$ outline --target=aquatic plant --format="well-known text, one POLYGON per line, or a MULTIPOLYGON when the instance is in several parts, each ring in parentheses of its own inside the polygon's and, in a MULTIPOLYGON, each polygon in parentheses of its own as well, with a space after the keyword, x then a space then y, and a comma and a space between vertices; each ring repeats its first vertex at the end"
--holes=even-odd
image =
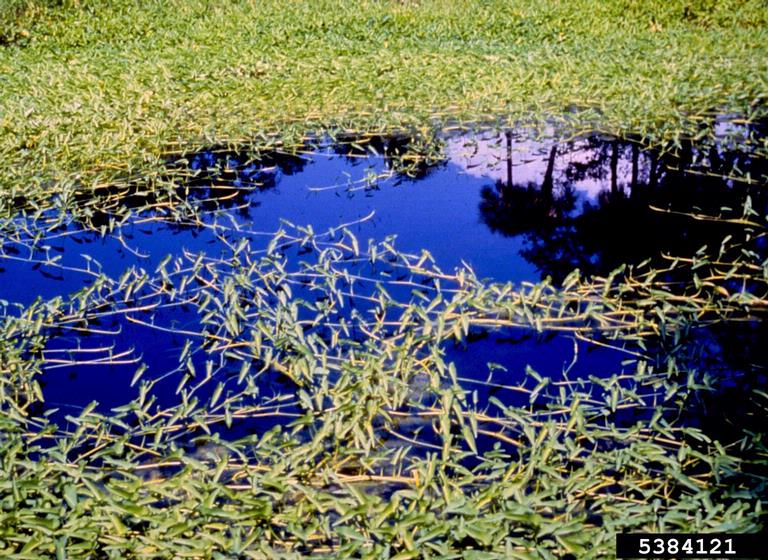
MULTIPOLYGON (((456 557, 501 558, 612 557, 616 531, 754 531, 765 527, 766 484, 764 329, 766 303, 765 210, 758 197, 727 198, 729 207, 685 210, 691 220, 728 226, 729 234, 696 251, 673 251, 630 266, 614 252, 593 263, 595 232, 632 204, 648 204, 635 171, 627 197, 614 179, 620 144, 611 145, 613 187, 600 203, 578 217, 550 172, 546 190, 514 184, 512 173, 484 193, 482 215, 497 232, 529 235, 528 255, 551 280, 518 284, 480 280, 469 267, 443 271, 427 252, 408 254, 392 239, 358 240, 347 223, 327 232, 296 223, 267 234, 232 218, 248 206, 250 195, 275 185, 269 167, 288 173, 322 138, 335 137, 348 157, 387 156, 387 168, 333 189, 368 192, 389 176, 425 176, 443 160, 450 131, 527 125, 529 134, 573 136, 595 129, 630 141, 634 170, 641 150, 680 157, 680 174, 720 174, 719 146, 748 158, 768 156, 765 129, 767 14, 762 0, 510 2, 258 2, 55 0, 5 0, 0 12, 0 263, 34 267, 49 281, 72 274, 84 280, 78 291, 25 303, 0 301, 0 556, 12 558, 242 558, 329 556, 376 558, 456 557), (217 241, 220 253, 190 250, 112 274, 86 248, 77 265, 56 250, 58 240, 111 240, 125 252, 139 252, 130 229, 165 224, 217 241), (574 359, 559 371, 509 371, 492 361, 477 371, 458 367, 457 349, 499 339, 572 342, 574 359), (109 402, 55 402, 57 375, 118 385, 109 402), (610 366, 584 370, 585 347, 616 357, 610 366), (509 224, 521 202, 544 220, 509 224), (560 253, 581 259, 579 272, 551 258, 560 253)), ((765 186, 765 173, 739 172, 738 157, 728 171, 732 182, 765 186)), ((601 166, 585 160, 567 170, 574 177, 603 173, 601 166)), ((648 186, 662 180, 651 171, 648 186)))
POLYGON ((618 134, 635 133, 660 140, 701 133, 699 125, 719 113, 737 114, 748 120, 765 114, 767 19, 762 0, 713 2, 612 0, 596 6, 590 1, 471 2, 458 7, 452 2, 324 2, 310 6, 297 3, 243 1, 218 6, 204 0, 164 2, 13 0, 12 5, 34 6, 34 16, 8 25, 30 36, 0 48, 0 158, 9 164, 0 177, 0 189, 21 194, 34 186, 46 187, 75 182, 85 188, 112 183, 114 179, 157 172, 163 153, 219 145, 248 146, 276 132, 283 139, 335 128, 374 132, 430 129, 433 124, 504 119, 504 125, 543 124, 549 117, 580 132, 596 128, 618 134))
POLYGON ((706 349, 719 334, 762 323, 768 295, 766 263, 752 244, 765 236, 764 221, 748 203, 736 215, 715 217, 741 226, 741 235, 691 256, 670 256, 666 267, 621 267, 605 277, 586 278, 575 271, 557 286, 548 281, 518 285, 480 281, 469 268, 443 272, 427 253, 411 255, 398 250, 392 239, 361 243, 345 224, 327 233, 287 224, 272 237, 241 231, 235 244, 217 193, 205 189, 199 198, 179 199, 179 190, 166 183, 144 200, 137 191, 106 191, 104 197, 58 199, 67 213, 26 207, 23 218, 4 222, 5 239, 27 244, 29 257, 51 273, 71 266, 45 249, 73 216, 103 215, 99 230, 120 237, 126 224, 172 220, 213 234, 229 247, 220 257, 188 250, 148 271, 134 266, 115 278, 92 266, 78 272, 91 279, 78 293, 7 308, 0 324, 2 497, 0 540, 4 556, 278 557, 312 555, 403 558, 466 555, 530 558, 611 556, 616 531, 754 531, 763 526, 766 467, 764 419, 767 395, 755 372, 713 368, 706 349), (490 333, 560 334, 612 349, 625 358, 616 369, 575 376, 567 365, 558 377, 528 369, 522 377, 488 363, 487 372, 461 372, 449 358, 450 349, 490 333), (93 403, 76 412, 45 401, 42 383, 63 370, 102 366, 130 368, 132 389, 119 395, 125 401, 110 409, 93 403), (168 372, 147 370, 141 348, 124 348, 123 333, 130 326, 162 340, 178 339, 177 359, 168 372), (725 410, 717 419, 729 428, 694 423, 688 411, 736 390, 740 410, 725 410))

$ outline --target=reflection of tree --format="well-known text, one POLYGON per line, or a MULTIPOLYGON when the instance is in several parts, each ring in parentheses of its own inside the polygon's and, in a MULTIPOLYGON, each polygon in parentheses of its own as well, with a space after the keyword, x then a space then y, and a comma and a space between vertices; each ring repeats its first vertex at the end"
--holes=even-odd
POLYGON ((383 157, 388 169, 405 177, 417 180, 425 178, 435 170, 443 166, 445 162, 441 158, 430 155, 430 151, 435 148, 436 144, 407 134, 371 135, 338 134, 335 138, 335 142, 331 147, 332 152, 344 156, 353 164, 371 156, 378 156, 383 157))
POLYGON ((276 150, 262 153, 255 157, 241 153, 209 150, 186 157, 192 176, 179 184, 175 194, 184 199, 195 200, 203 210, 210 211, 225 208, 238 208, 242 215, 247 216, 251 205, 256 204, 248 198, 254 191, 265 191, 276 187, 282 175, 290 176, 302 172, 309 159, 295 153, 276 150))
MULTIPOLYGON (((687 392, 683 406, 667 413, 686 425, 698 428, 709 437, 727 445, 738 441, 748 435, 750 439, 756 434, 763 444, 753 447, 754 451, 758 456, 765 445, 765 412, 764 399, 758 398, 758 390, 764 394, 768 391, 768 330, 762 320, 749 321, 730 321, 704 328, 693 329, 676 341, 667 345, 673 351, 678 366, 684 377, 691 375, 699 382, 706 375, 708 389, 687 392)), ((748 472, 760 473, 763 478, 768 474, 768 469, 758 461, 746 461, 748 472)), ((669 355, 662 350, 659 354, 659 360, 665 359, 669 355)))
MULTIPOLYGON (((712 220, 698 220, 680 214, 693 212, 710 216, 740 215, 747 194, 762 216, 768 211, 768 193, 757 184, 740 186, 722 176, 747 172, 764 185, 768 179, 768 169, 765 158, 754 157, 741 151, 725 151, 712 146, 698 147, 689 142, 682 142, 678 150, 662 151, 641 150, 639 142, 594 137, 550 148, 541 184, 516 185, 510 180, 481 190, 480 215, 491 230, 509 236, 524 235, 525 247, 521 254, 539 269, 542 276, 550 275, 559 282, 576 266, 587 274, 606 274, 620 265, 660 257, 662 252, 674 255, 689 256, 705 244, 717 248, 725 236, 739 232, 740 226, 712 220), (598 180, 607 186, 593 201, 585 201, 578 214, 573 211, 577 205, 577 195, 571 184, 584 180, 598 180), (579 153, 579 158, 560 164, 556 163, 560 155, 579 153), (626 160, 629 166, 619 165, 626 160)), ((508 161, 507 179, 511 179, 512 171, 508 161)))
POLYGON ((572 190, 567 190, 555 198, 551 190, 547 191, 532 182, 524 186, 510 185, 498 180, 493 187, 487 186, 482 189, 481 194, 480 211, 484 221, 492 231, 508 236, 513 236, 534 230, 547 230, 552 223, 561 219, 573 209, 575 201, 572 190))
POLYGON ((105 186, 89 191, 80 192, 75 197, 75 201, 88 211, 85 221, 92 229, 106 226, 117 217, 123 216, 130 211, 154 207, 158 204, 176 200, 194 201, 204 212, 227 208, 236 208, 242 215, 248 215, 249 205, 256 204, 248 198, 255 191, 262 191, 274 188, 282 175, 292 175, 301 172, 309 160, 297 154, 275 150, 253 156, 249 154, 214 148, 181 157, 168 162, 169 174, 151 186, 138 183, 105 186))
POLYGON ((308 159, 295 153, 274 150, 251 157, 240 153, 205 151, 188 158, 192 176, 182 183, 181 187, 190 189, 191 196, 218 198, 232 194, 232 187, 240 188, 246 191, 250 189, 267 190, 275 187, 281 175, 292 175, 302 172, 308 159), (202 194, 194 195, 194 189, 202 190, 202 194))
POLYGON ((531 183, 522 186, 514 184, 512 176, 512 140, 511 135, 507 135, 507 181, 496 181, 494 187, 484 187, 481 192, 480 212, 483 219, 492 231, 508 236, 518 235, 524 232, 535 231, 543 232, 572 212, 575 206, 575 195, 567 186, 555 192, 554 171, 558 148, 555 144, 550 149, 543 180, 541 186, 531 183))
POLYGON ((605 163, 613 154, 615 144, 598 135, 585 137, 579 146, 574 143, 565 144, 560 151, 565 154, 578 151, 584 157, 568 163, 563 169, 564 180, 571 182, 577 182, 589 179, 604 181, 609 177, 609 170, 605 163))
MULTIPOLYGON (((562 145, 561 154, 581 148, 580 157, 568 163, 546 164, 547 171, 559 168, 554 194, 573 182, 598 179, 605 189, 582 207, 580 213, 546 211, 557 199, 547 196, 551 173, 545 173, 540 185, 514 185, 511 180, 483 190, 480 205, 481 214, 491 230, 507 235, 522 235, 525 245, 522 255, 542 272, 559 282, 577 266, 588 275, 605 274, 622 264, 657 258, 664 252, 671 255, 690 256, 706 243, 715 255, 727 234, 743 240, 746 227, 721 220, 693 219, 691 213, 713 217, 741 217, 747 196, 756 215, 749 218, 760 223, 768 213, 768 159, 744 150, 726 150, 716 145, 703 146, 683 141, 677 149, 645 151, 638 142, 606 141, 595 137, 586 141, 588 148, 562 145)), ((725 444, 748 435, 764 433, 763 400, 748 397, 753 390, 767 391, 768 329, 761 321, 744 321, 691 330, 682 339, 645 341, 659 346, 660 363, 665 363, 662 351, 673 345, 677 364, 685 375, 706 375, 712 391, 693 391, 678 412, 683 423, 697 427, 725 444)), ((760 227, 744 247, 758 254, 757 262, 768 256, 768 235, 760 227)), ((735 277, 723 284, 729 291, 750 290, 749 280, 735 277)), ((697 273, 707 276, 704 266, 697 273)))

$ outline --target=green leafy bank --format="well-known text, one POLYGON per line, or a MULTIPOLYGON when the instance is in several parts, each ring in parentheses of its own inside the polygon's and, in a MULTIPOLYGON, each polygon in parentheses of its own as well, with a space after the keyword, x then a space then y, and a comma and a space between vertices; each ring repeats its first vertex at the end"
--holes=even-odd
POLYGON ((344 126, 368 130, 392 127, 421 127, 433 119, 454 120, 567 120, 577 129, 592 127, 664 137, 683 133, 708 114, 721 111, 750 115, 763 110, 768 78, 768 12, 763 1, 548 1, 449 2, 444 0, 339 2, 76 1, 4 0, 0 37, 0 156, 5 164, 0 185, 3 191, 28 189, 31 182, 51 187, 52 181, 81 181, 90 186, 120 175, 145 173, 164 151, 224 143, 248 143, 267 132, 293 137, 315 127, 344 126))

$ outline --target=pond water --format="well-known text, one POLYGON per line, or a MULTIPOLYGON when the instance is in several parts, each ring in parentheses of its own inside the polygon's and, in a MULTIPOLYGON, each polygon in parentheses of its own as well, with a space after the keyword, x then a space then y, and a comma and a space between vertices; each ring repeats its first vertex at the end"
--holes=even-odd
MULTIPOLYGON (((450 137, 446 141, 447 161, 421 167, 415 177, 394 171, 387 158, 350 145, 322 145, 313 151, 296 155, 271 153, 254 162, 239 154, 208 152, 188 156, 190 169, 199 174, 185 185, 189 196, 205 200, 205 221, 236 230, 231 237, 268 238, 286 222, 323 231, 345 224, 362 240, 396 235, 398 249, 417 253, 426 248, 443 270, 449 271, 466 263, 479 277, 500 281, 537 281, 547 276, 559 281, 575 267, 587 274, 605 275, 622 264, 660 258, 662 254, 686 256, 739 230, 737 225, 695 219, 693 214, 738 216, 747 195, 758 214, 768 207, 768 195, 763 187, 768 166, 765 160, 739 151, 727 152, 715 147, 704 156, 690 146, 675 156, 642 149, 640 144, 593 135, 564 142, 534 140, 492 134, 450 137), (722 176, 739 171, 741 182, 722 176)), ((69 293, 81 287, 83 278, 43 264, 51 257, 61 256, 60 264, 77 269, 98 269, 116 276, 132 265, 152 270, 168 255, 183 249, 217 255, 226 250, 208 230, 185 223, 139 218, 130 220, 108 236, 86 231, 75 223, 50 235, 30 249, 29 241, 41 228, 30 219, 19 239, 5 238, 0 265, 4 277, 0 299, 21 303, 69 293), (28 272, 30 262, 40 273, 28 272)), ((397 149, 392 139, 374 138, 376 154, 397 149)))
MULTIPOLYGON (((449 272, 467 265, 479 277, 495 281, 536 282, 548 276, 557 284, 575 267, 587 275, 605 275, 623 263, 664 262, 665 255, 691 255, 705 244, 717 246, 726 235, 738 233, 744 227, 699 216, 740 216, 746 199, 760 216, 768 215, 767 162, 750 151, 732 149, 725 141, 703 148, 690 143, 668 153, 646 149, 638 142, 594 135, 562 140, 533 140, 516 131, 447 135, 443 138, 447 159, 401 172, 391 156, 405 150, 408 140, 397 137, 368 137, 341 144, 319 139, 296 153, 270 152, 256 158, 214 149, 169 162, 170 167, 186 167, 191 179, 176 186, 176 193, 198 209, 196 220, 179 220, 163 209, 141 210, 97 233, 74 219, 49 227, 54 214, 20 215, 1 225, 0 299, 8 316, 16 315, 38 299, 64 298, 98 281, 100 273, 116 280, 130 270, 150 272, 203 255, 207 260, 228 259, 241 241, 262 249, 286 222, 321 233, 344 224, 363 245, 395 234, 398 250, 418 254, 427 249, 441 269, 449 272)), ((131 381, 142 363, 150 377, 159 380, 152 389, 158 406, 168 406, 178 400, 178 385, 188 357, 199 372, 209 367, 225 378, 241 370, 236 359, 211 358, 200 346, 190 351, 191 332, 199 331, 201 317, 194 305, 158 303, 145 311, 113 314, 89 323, 88 333, 75 329, 57 329, 47 344, 42 384, 46 410, 59 409, 57 415, 74 414, 95 399, 104 412, 137 396, 140 389, 131 381)), ((476 390, 481 404, 493 396, 509 404, 520 400, 507 385, 523 376, 526 366, 553 378, 619 374, 634 367, 625 352, 598 347, 569 337, 485 332, 467 344, 445 347, 446 360, 453 362, 467 389, 476 390), (488 361, 501 366, 489 377, 488 361)), ((132 193, 91 216, 91 224, 107 226, 126 206, 151 204, 153 197, 132 193)), ((268 400, 291 392, 291 383, 277 374, 259 377, 260 398, 268 400)), ((258 430, 298 415, 295 402, 274 401, 278 414, 249 427, 258 430)), ((765 237, 757 237, 752 249, 765 252, 765 237)), ((199 390, 201 397, 209 396, 215 384, 199 390)), ((746 124, 735 135, 755 134, 746 124)))

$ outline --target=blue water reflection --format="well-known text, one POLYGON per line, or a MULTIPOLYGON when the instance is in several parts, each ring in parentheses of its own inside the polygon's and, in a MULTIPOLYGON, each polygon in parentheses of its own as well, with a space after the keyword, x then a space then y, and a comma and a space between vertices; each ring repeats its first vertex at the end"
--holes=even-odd
MULTIPOLYGON (((765 160, 743 152, 687 145, 674 154, 643 149, 640 143, 593 135, 562 142, 529 139, 509 133, 446 137, 447 161, 419 167, 410 175, 398 171, 389 155, 405 146, 402 139, 381 137, 342 146, 323 141, 298 153, 267 153, 256 159, 244 154, 208 150, 169 163, 187 169, 191 178, 176 185, 176 194, 198 209, 196 222, 162 209, 140 211, 106 233, 90 230, 75 220, 45 231, 46 215, 28 220, 0 240, 0 297, 13 307, 60 296, 65 297, 94 282, 101 272, 114 280, 132 268, 153 274, 164 263, 196 254, 225 259, 242 240, 261 249, 286 222, 322 232, 345 224, 361 242, 396 235, 398 250, 417 254, 426 249, 444 271, 468 265, 481 278, 519 283, 550 277, 557 283, 576 266, 587 274, 606 274, 621 263, 663 258, 663 254, 691 255, 704 244, 718 243, 727 235, 740 231, 737 225, 697 219, 689 214, 739 216, 746 199, 762 215, 768 214, 765 160)), ((170 406, 178 399, 179 356, 190 339, 179 332, 200 330, 198 311, 191 305, 152 311, 144 320, 168 328, 161 331, 118 316, 104 321, 101 333, 61 332, 52 337, 47 348, 49 363, 42 380, 46 408, 61 408, 70 413, 96 399, 104 411, 121 405, 140 394, 131 381, 139 364, 146 364, 157 407, 170 406), (83 349, 102 349, 90 363, 83 349)), ((593 347, 565 336, 542 338, 528 335, 514 338, 497 333, 446 350, 446 359, 454 362, 468 390, 477 392, 479 406, 484 406, 492 396, 510 404, 527 400, 505 386, 521 380, 527 365, 554 379, 564 375, 619 374, 632 366, 622 352, 593 347), (507 369, 488 370, 488 361, 507 369)), ((106 227, 124 206, 144 206, 153 196, 133 193, 117 199, 111 210, 97 212, 90 223, 106 227)), ((266 372, 258 381, 261 399, 291 391, 289 382, 266 372)), ((192 355, 192 365, 202 372, 212 357, 201 350, 192 355)), ((241 364, 216 364, 222 377, 238 372, 241 364)), ((766 252, 765 237, 759 234, 751 240, 753 251, 766 252)), ((200 389, 199 397, 207 399, 215 383, 200 389)))

